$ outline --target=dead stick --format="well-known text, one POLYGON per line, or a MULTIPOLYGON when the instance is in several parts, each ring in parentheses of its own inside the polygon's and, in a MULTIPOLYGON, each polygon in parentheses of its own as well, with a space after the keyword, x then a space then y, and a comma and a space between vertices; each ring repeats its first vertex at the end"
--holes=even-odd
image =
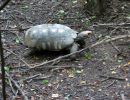
POLYGON ((116 81, 115 79, 114 81, 113 81, 109 84, 103 88, 107 88, 113 85, 116 81))
MULTIPOLYGON (((0 31, 19 31, 19 29, 0 29, 0 31)), ((31 27, 26 27, 24 28, 20 29, 23 31, 29 29, 31 27)))
POLYGON ((42 74, 36 74, 36 75, 28 77, 24 79, 20 80, 20 82, 24 82, 25 81, 30 80, 37 77, 41 75, 42 74))
POLYGON ((113 42, 110 42, 114 49, 119 53, 121 53, 121 51, 117 48, 119 47, 115 46, 113 42))
MULTIPOLYGON (((15 94, 17 94, 16 93, 13 87, 11 80, 8 78, 9 84, 14 95, 15 94)), ((15 96, 16 96, 17 95, 15 95, 15 96)))
MULTIPOLYGON (((68 66, 56 65, 52 66, 54 65, 47 65, 43 67, 46 68, 81 68, 81 67, 70 65, 72 66, 68 66)), ((33 65, 36 66, 38 65, 33 65)), ((39 65, 39 67, 40 67, 40 66, 39 65)))
POLYGON ((24 98, 24 100, 30 100, 28 98, 22 90, 16 81, 13 80, 11 76, 10 78, 10 76, 6 71, 6 74, 10 81, 11 79, 12 82, 16 87, 22 95, 24 98))
POLYGON ((129 26, 130 24, 130 23, 119 23, 121 24, 109 23, 105 24, 97 23, 97 25, 92 25, 95 26, 129 26))
POLYGON ((104 75, 100 75, 98 76, 110 79, 123 80, 125 80, 125 78, 120 77, 108 76, 104 75))
POLYGON ((46 76, 38 78, 34 78, 33 80, 41 80, 46 79, 52 76, 53 75, 48 75, 50 76, 46 76))
POLYGON ((62 56, 59 57, 49 61, 45 62, 44 62, 29 69, 24 72, 37 68, 35 67, 38 67, 51 63, 61 59, 66 58, 75 54, 76 54, 80 53, 88 49, 90 49, 94 47, 103 43, 106 43, 120 39, 126 38, 130 38, 130 35, 118 35, 120 36, 116 36, 112 38, 106 38, 100 41, 96 42, 96 43, 91 45, 91 46, 85 48, 75 52, 62 56))

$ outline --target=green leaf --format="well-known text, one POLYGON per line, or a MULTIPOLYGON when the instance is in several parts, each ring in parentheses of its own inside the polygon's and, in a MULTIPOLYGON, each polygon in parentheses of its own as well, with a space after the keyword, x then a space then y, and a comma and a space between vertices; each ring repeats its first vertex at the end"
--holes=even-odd
POLYGON ((29 8, 29 6, 25 5, 24 4, 21 8, 25 10, 29 8))
POLYGON ((5 66, 4 68, 6 72, 10 72, 11 68, 9 66, 5 66))
POLYGON ((48 80, 43 80, 43 82, 42 80, 43 84, 47 85, 49 82, 48 80))
POLYGON ((118 63, 122 63, 123 61, 123 57, 121 56, 119 56, 117 60, 118 63))
POLYGON ((93 20, 96 19, 96 16, 93 16, 89 19, 93 20))
POLYGON ((88 27, 92 24, 91 23, 90 20, 86 20, 85 22, 85 26, 88 27))
POLYGON ((19 38, 16 38, 15 41, 18 45, 20 42, 19 38))
POLYGON ((92 54, 88 52, 88 53, 85 54, 85 59, 90 60, 92 59, 92 54))
POLYGON ((64 17, 65 15, 65 11, 63 10, 59 10, 57 14, 59 18, 60 17, 64 17))

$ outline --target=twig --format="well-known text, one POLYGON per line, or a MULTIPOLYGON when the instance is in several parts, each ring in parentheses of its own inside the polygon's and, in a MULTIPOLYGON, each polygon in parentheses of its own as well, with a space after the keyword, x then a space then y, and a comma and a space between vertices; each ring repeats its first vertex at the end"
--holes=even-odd
POLYGON ((16 81, 13 80, 11 76, 10 78, 10 76, 6 71, 6 74, 10 81, 11 79, 12 82, 16 87, 22 95, 24 98, 24 100, 30 100, 28 98, 22 90, 16 81))
POLYGON ((99 82, 104 82, 108 80, 110 78, 106 78, 102 80, 99 82))
MULTIPOLYGON (((72 19, 70 20, 75 19, 82 19, 87 17, 63 17, 66 19, 72 19)), ((51 19, 60 19, 62 17, 54 17, 51 19)))
POLYGON ((100 24, 94 25, 92 26, 129 26, 130 24, 130 23, 123 23, 117 24, 113 23, 103 24, 98 23, 100 24))
POLYGON ((49 61, 41 63, 41 64, 34 66, 31 68, 25 71, 25 72, 28 71, 29 71, 38 67, 51 63, 56 62, 58 60, 59 60, 72 56, 72 55, 80 53, 88 49, 90 49, 94 47, 103 43, 107 43, 113 41, 124 38, 130 38, 130 35, 118 35, 120 36, 116 36, 112 38, 106 38, 93 44, 90 46, 75 52, 62 56, 59 57, 49 61))
POLYGON ((0 18, 0 20, 1 20, 5 21, 9 19, 10 18, 0 18))
POLYGON ((53 75, 49 75, 47 76, 46 76, 38 78, 34 78, 33 80, 41 80, 46 79, 52 76, 53 75))
POLYGON ((107 88, 113 85, 116 81, 115 79, 114 81, 113 81, 109 84, 103 88, 107 88))
POLYGON ((8 77, 9 84, 13 93, 14 95, 15 93, 15 91, 13 87, 10 79, 8 77))
POLYGON ((26 81, 37 77, 41 75, 42 74, 36 74, 36 75, 28 77, 24 79, 20 80, 20 83, 22 81, 26 81))
POLYGON ((27 67, 32 67, 30 65, 21 58, 16 54, 10 50, 6 48, 4 48, 5 50, 11 53, 21 60, 27 67))
MULTIPOLYGON (((73 68, 71 67, 75 68, 79 68, 80 67, 74 66, 68 66, 56 65, 52 66, 54 65, 47 65, 43 67, 46 68, 73 68)), ((37 65, 36 64, 36 66, 37 66, 37 65)))
POLYGON ((53 72, 59 70, 63 70, 65 68, 55 68, 50 71, 53 72))
POLYGON ((119 53, 121 53, 121 51, 116 47, 118 46, 115 46, 113 42, 110 42, 114 49, 119 53))
POLYGON ((124 82, 125 78, 120 77, 108 76, 104 75, 100 75, 98 76, 110 79, 123 80, 124 82))
MULTIPOLYGON (((0 29, 0 31, 19 31, 19 29, 0 29)), ((31 27, 24 27, 26 28, 22 28, 21 31, 23 31, 29 29, 31 27)))
POLYGON ((12 53, 11 52, 9 53, 8 54, 4 56, 4 60, 5 59, 11 55, 12 53))
POLYGON ((110 32, 110 36, 118 29, 122 26, 118 26, 116 27, 110 32))

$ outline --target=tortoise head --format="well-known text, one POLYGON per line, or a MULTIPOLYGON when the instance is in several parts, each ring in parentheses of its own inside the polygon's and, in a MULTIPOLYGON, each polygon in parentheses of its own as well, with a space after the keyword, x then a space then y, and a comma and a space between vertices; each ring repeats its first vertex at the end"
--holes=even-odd
POLYGON ((88 37, 88 36, 92 34, 92 31, 83 31, 79 33, 78 34, 77 38, 80 39, 84 39, 88 37))

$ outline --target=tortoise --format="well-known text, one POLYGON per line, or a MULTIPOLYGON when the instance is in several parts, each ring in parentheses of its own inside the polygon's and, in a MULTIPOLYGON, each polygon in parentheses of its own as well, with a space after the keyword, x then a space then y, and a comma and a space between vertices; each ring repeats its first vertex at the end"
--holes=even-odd
POLYGON ((31 48, 35 48, 39 50, 44 50, 55 51, 59 51, 65 49, 70 51, 70 53, 75 52, 79 49, 80 46, 84 46, 85 44, 85 39, 88 35, 89 34, 93 32, 89 31, 85 31, 81 32, 80 33, 74 30, 67 26, 59 24, 40 24, 42 25, 37 25, 32 27, 26 31, 24 38, 24 43, 27 47, 31 48))

